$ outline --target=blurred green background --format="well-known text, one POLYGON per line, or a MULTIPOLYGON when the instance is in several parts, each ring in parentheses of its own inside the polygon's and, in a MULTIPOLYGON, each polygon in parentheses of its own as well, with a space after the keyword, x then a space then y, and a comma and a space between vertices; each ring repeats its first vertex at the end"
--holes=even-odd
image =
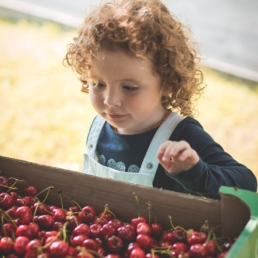
MULTIPOLYGON (((66 168, 77 171, 81 170, 82 155, 85 150, 86 137, 91 121, 95 114, 90 104, 88 95, 80 91, 81 85, 77 79, 78 75, 69 68, 65 68, 62 63, 68 45, 76 34, 76 30, 65 29, 56 24, 47 22, 41 23, 31 22, 24 20, 16 21, 0 20, 0 151, 0 155, 48 165, 66 168)), ((237 160, 249 167, 258 178, 258 163, 257 159, 258 153, 258 84, 205 68, 203 67, 205 82, 208 86, 206 91, 199 101, 197 107, 199 114, 197 118, 201 123, 206 131, 228 152, 237 160)))

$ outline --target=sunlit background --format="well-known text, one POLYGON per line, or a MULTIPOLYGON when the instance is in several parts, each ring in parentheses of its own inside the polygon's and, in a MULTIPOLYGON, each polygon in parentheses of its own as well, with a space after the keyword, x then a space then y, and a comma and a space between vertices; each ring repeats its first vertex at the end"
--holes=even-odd
MULTIPOLYGON (((40 19, 33 19, 28 16, 17 16, 3 15, 3 8, 0 17, 0 148, 0 155, 53 166, 63 167, 77 171, 81 170, 82 155, 85 150, 86 137, 91 121, 95 114, 89 102, 88 95, 81 92, 77 74, 61 64, 65 55, 67 46, 77 34, 76 29, 40 19)), ((197 118, 202 124, 205 130, 231 154, 234 158, 248 167, 258 176, 258 164, 257 160, 258 152, 258 83, 253 80, 249 80, 208 68, 203 67, 207 89, 205 93, 198 103, 199 116, 197 118)))

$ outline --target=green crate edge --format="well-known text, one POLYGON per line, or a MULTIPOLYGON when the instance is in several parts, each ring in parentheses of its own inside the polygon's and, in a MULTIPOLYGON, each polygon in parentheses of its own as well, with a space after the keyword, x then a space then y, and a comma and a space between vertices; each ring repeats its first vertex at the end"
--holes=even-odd
POLYGON ((249 221, 245 227, 235 243, 230 250, 226 256, 226 258, 258 258, 258 194, 254 192, 222 186, 219 190, 220 194, 232 195, 238 198, 248 205, 250 210, 251 216, 249 221))

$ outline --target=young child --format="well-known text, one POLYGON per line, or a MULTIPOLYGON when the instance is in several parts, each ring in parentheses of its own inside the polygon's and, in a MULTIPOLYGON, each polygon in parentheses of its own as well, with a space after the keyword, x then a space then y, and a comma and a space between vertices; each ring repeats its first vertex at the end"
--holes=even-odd
POLYGON ((87 140, 87 146, 88 154, 84 154, 83 172, 133 183, 213 198, 219 198, 218 190, 222 185, 257 191, 257 180, 251 171, 236 161, 228 154, 205 132, 199 122, 193 118, 194 110, 193 105, 204 89, 202 72, 197 68, 198 60, 196 52, 184 26, 172 16, 167 7, 159 0, 115 0, 109 3, 103 4, 89 13, 80 29, 79 34, 69 46, 65 61, 79 73, 82 84, 82 91, 89 93, 92 104, 98 115, 93 122, 87 140))

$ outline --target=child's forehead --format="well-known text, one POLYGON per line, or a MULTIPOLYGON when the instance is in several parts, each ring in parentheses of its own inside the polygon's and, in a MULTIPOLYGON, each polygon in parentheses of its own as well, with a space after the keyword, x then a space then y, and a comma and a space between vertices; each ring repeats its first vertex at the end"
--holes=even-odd
POLYGON ((132 56, 123 51, 105 51, 98 55, 93 55, 89 61, 88 72, 88 76, 93 78, 104 77, 109 77, 112 73, 112 76, 120 79, 123 78, 137 78, 148 77, 156 76, 156 73, 155 73, 151 63, 148 59, 145 59, 132 56))
POLYGON ((102 66, 108 64, 115 66, 123 64, 126 65, 130 66, 131 65, 135 65, 140 67, 144 67, 149 69, 153 67, 152 63, 151 58, 147 57, 137 57, 123 50, 119 49, 115 50, 103 50, 91 55, 89 59, 89 69, 93 68, 94 67, 102 66))

